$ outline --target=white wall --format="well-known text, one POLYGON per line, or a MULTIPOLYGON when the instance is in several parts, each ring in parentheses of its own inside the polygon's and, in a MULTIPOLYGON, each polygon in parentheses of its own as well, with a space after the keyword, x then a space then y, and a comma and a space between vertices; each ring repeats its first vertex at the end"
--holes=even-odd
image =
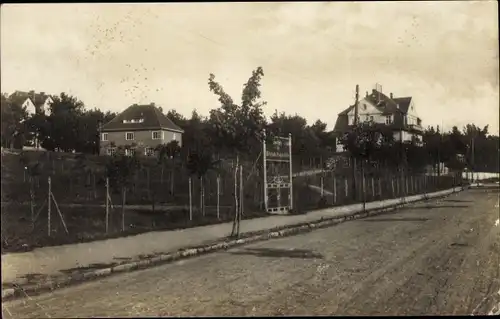
POLYGON ((22 105, 22 107, 26 107, 27 111, 30 116, 34 114, 36 110, 34 105, 30 99, 28 98, 22 105))
POLYGON ((42 107, 42 111, 44 112, 46 116, 50 116, 51 112, 50 106, 53 102, 52 98, 50 97, 48 97, 45 101, 42 107))
MULTIPOLYGON (((382 115, 382 114, 371 102, 366 100, 367 99, 363 99, 359 101, 358 115, 361 122, 372 120, 374 123, 378 123, 385 124, 386 122, 386 116, 382 115)), ((350 125, 354 124, 354 115, 355 111, 354 108, 348 113, 348 120, 350 125)), ((391 121, 394 121, 393 117, 391 121)))

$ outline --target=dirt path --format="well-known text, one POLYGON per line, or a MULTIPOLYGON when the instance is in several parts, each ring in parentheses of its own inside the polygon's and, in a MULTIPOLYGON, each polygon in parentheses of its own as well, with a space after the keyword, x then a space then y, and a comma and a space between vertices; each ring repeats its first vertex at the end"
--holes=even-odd
POLYGON ((4 303, 4 317, 9 318, 8 311, 16 318, 27 317, 151 316, 252 315, 410 315, 488 314, 500 300, 500 272, 500 226, 494 226, 498 215, 498 190, 471 190, 440 200, 416 204, 396 212, 356 221, 302 235, 253 244, 240 248, 187 260, 164 266, 108 278, 98 282, 91 282, 33 298, 4 303))

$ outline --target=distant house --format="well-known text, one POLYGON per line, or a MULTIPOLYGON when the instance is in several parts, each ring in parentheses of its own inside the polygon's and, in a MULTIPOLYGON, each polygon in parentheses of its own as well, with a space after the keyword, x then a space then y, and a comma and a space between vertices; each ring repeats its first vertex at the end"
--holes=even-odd
POLYGON ((27 111, 30 116, 36 113, 42 113, 46 115, 50 115, 50 105, 54 102, 52 96, 45 94, 45 92, 36 93, 33 90, 28 92, 20 91, 16 91, 9 96, 9 99, 15 103, 21 105, 22 107, 26 107, 27 111))
MULTIPOLYGON (((24 108, 25 107, 29 116, 33 116, 35 114, 44 114, 48 116, 50 115, 50 106, 54 101, 52 96, 45 94, 45 92, 36 93, 34 90, 28 92, 20 91, 16 91, 7 97, 12 102, 24 108)), ((39 134, 36 128, 32 127, 32 135, 24 141, 23 149, 44 150, 40 147, 39 134)))
MULTIPOLYGON (((423 131, 421 118, 417 115, 416 108, 412 97, 403 97, 395 98, 391 92, 389 97, 377 90, 373 89, 371 95, 366 92, 366 96, 358 102, 358 117, 360 122, 369 121, 379 125, 387 127, 393 130, 393 136, 396 141, 413 141, 421 142, 423 131)), ((337 119, 334 129, 335 134, 338 136, 348 131, 354 124, 355 105, 351 105, 346 109, 339 113, 337 119)), ((337 141, 337 152, 343 151, 343 147, 337 141)))
POLYGON ((154 148, 161 144, 166 144, 174 140, 178 141, 180 146, 182 145, 182 135, 184 131, 166 116, 152 103, 148 105, 139 105, 135 104, 129 107, 110 121, 102 126, 100 136, 100 155, 112 155, 116 152, 116 148, 120 146, 129 146, 126 151, 129 156, 138 151, 140 155, 149 156, 154 155, 154 148))

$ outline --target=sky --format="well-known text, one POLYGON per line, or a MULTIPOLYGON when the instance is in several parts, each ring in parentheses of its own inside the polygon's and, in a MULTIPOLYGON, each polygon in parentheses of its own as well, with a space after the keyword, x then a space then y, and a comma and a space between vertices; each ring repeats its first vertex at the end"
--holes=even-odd
POLYGON ((263 68, 262 99, 268 102, 264 109, 268 117, 275 111, 301 115, 311 124, 318 119, 328 124, 328 129, 332 129, 338 114, 354 102, 356 83, 360 86, 361 97, 379 83, 386 94, 393 93, 395 97, 412 96, 423 126, 440 125, 446 129, 471 123, 481 126, 489 125, 491 133, 499 134, 499 69, 497 1, 377 2, 296 2, 109 4, 5 4, 1 6, 1 90, 5 93, 34 90, 54 94, 64 92, 77 96, 87 107, 120 112, 130 105, 154 102, 165 110, 173 109, 188 117, 194 108, 203 115, 220 104, 208 87, 208 77, 211 72, 234 100, 240 102, 243 85, 258 66, 263 68))

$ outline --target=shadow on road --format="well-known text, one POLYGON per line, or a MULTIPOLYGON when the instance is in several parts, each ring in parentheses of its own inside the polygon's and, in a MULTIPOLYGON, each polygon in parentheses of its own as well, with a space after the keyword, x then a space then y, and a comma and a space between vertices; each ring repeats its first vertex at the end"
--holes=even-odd
POLYGON ((417 222, 424 222, 430 220, 429 218, 379 218, 375 219, 363 219, 359 221, 366 222, 389 222, 393 221, 396 222, 400 221, 417 222))
POLYGON ((259 257, 267 257, 282 258, 284 257, 289 258, 312 259, 317 259, 315 258, 324 259, 323 255, 322 255, 311 250, 293 249, 284 249, 262 248, 248 248, 241 251, 231 252, 229 253, 236 255, 253 255, 259 257))
POLYGON ((467 205, 421 205, 423 206, 409 207, 402 207, 398 208, 398 211, 407 210, 429 209, 449 208, 468 208, 471 206, 467 205))
POLYGON ((116 263, 96 263, 83 267, 78 267, 61 270, 59 271, 66 274, 70 274, 78 271, 79 272, 83 272, 87 271, 100 269, 110 267, 115 266, 118 264, 116 263))
POLYGON ((462 203, 469 202, 469 203, 474 201, 468 200, 452 199, 448 199, 443 201, 444 202, 458 202, 462 203))

